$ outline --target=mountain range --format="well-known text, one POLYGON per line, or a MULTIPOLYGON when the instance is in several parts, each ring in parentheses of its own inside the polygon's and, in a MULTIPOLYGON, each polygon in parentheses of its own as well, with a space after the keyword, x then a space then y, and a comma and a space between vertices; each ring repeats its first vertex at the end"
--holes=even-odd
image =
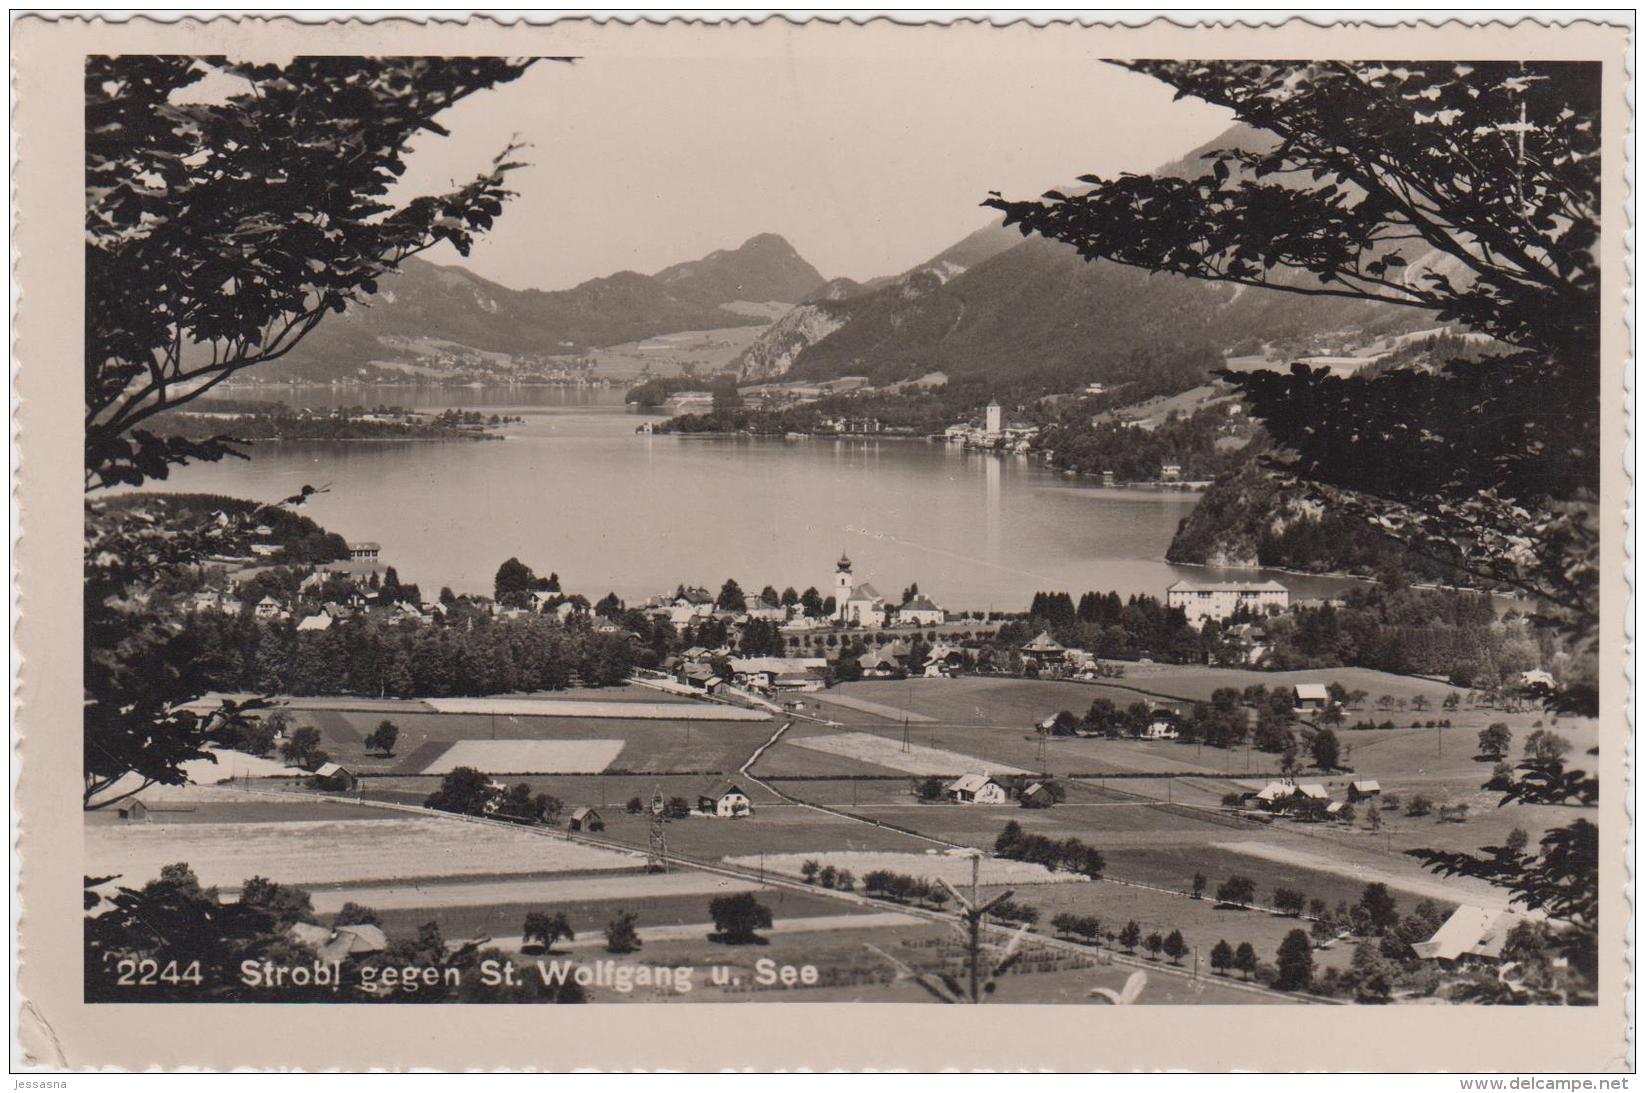
MULTIPOLYGON (((1298 355, 1326 352, 1434 324, 1423 312, 1356 301, 1245 289, 1084 260, 1070 246, 995 224, 980 228, 911 270, 863 281, 827 280, 782 237, 771 233, 649 275, 625 271, 559 291, 513 290, 460 268, 412 259, 370 301, 324 323, 286 359, 258 372, 268 378, 330 379, 354 375, 373 362, 413 368, 431 348, 541 359, 688 330, 759 326, 765 329, 733 363, 743 382, 862 375, 887 383, 935 372, 1026 387, 1076 388, 1090 382, 1131 383, 1138 398, 1193 386, 1225 355, 1246 355, 1270 346, 1298 355), (1163 362, 1175 362, 1181 374, 1144 381, 1163 362)), ((1232 146, 1258 152, 1273 139, 1247 127, 1237 126, 1161 169, 1161 174, 1199 174, 1208 150, 1232 146)))
POLYGON ((770 304, 794 304, 823 288, 825 279, 780 236, 762 233, 735 249, 716 251, 699 260, 677 264, 650 276, 628 270, 559 291, 513 290, 466 270, 412 257, 381 283, 376 296, 323 323, 286 358, 258 371, 263 378, 328 380, 350 376, 371 364, 405 365, 421 358, 415 347, 446 343, 450 348, 537 358, 560 355, 682 331, 765 325, 771 317, 770 304))
MULTIPOLYGON (((1248 289, 1152 273, 1103 261, 1085 262, 1071 246, 1037 236, 1028 238, 997 224, 975 232, 942 254, 900 275, 861 284, 835 281, 776 321, 735 362, 742 380, 829 379, 855 374, 886 383, 940 371, 952 377, 1002 371, 1076 384, 1131 382, 1128 365, 1139 353, 1178 358, 1212 348, 1216 354, 1245 355, 1270 345, 1304 354, 1434 325, 1430 317, 1408 309, 1360 301, 1248 289)), ((1244 126, 1237 126, 1159 170, 1160 174, 1198 175, 1206 169, 1203 157, 1213 149, 1231 147, 1257 152, 1271 145, 1272 137, 1244 126)))

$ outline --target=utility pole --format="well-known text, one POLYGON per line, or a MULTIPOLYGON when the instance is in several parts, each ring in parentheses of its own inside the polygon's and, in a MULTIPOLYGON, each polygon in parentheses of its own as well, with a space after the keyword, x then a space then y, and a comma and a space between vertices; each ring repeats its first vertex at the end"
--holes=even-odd
POLYGON ((647 872, 668 872, 667 861, 666 836, 664 829, 664 802, 659 785, 655 787, 651 803, 648 840, 647 872))
POLYGON ((964 940, 966 948, 966 980, 963 984, 957 977, 919 972, 889 953, 871 944, 864 946, 897 968, 897 979, 910 979, 942 1002, 980 1004, 992 989, 993 983, 1019 959, 1019 947, 1028 927, 1026 923, 1019 928, 986 973, 982 967, 983 925, 988 911, 1011 897, 1015 891, 1006 890, 985 902, 981 902, 979 890, 981 853, 972 854, 972 879, 969 896, 962 894, 945 879, 938 877, 938 883, 947 890, 959 908, 959 920, 951 923, 964 940))

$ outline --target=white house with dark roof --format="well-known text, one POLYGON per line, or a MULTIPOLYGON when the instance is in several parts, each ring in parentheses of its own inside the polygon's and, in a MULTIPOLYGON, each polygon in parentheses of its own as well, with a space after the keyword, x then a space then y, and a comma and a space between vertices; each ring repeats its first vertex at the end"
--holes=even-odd
POLYGON ((721 818, 738 818, 751 816, 753 812, 752 803, 749 797, 738 785, 728 782, 721 782, 715 784, 698 796, 698 811, 703 814, 721 818))

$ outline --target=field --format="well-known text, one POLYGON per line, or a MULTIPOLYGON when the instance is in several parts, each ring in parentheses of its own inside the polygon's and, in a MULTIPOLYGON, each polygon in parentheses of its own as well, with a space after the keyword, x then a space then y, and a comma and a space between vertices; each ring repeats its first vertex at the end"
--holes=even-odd
MULTIPOLYGON (((885 851, 920 854, 929 849, 943 849, 938 844, 886 827, 876 826, 794 805, 780 804, 756 805, 753 816, 726 820, 697 816, 664 825, 669 852, 704 861, 748 856, 757 861, 759 855, 810 854, 820 851, 860 852, 885 851)), ((603 837, 622 844, 644 849, 648 842, 648 818, 608 813, 603 837)))
POLYGON ((615 756, 597 768, 655 772, 734 772, 776 729, 771 722, 633 719, 612 717, 551 717, 399 711, 388 718, 400 729, 393 756, 383 756, 364 747, 364 740, 385 717, 382 712, 297 709, 290 712, 295 725, 316 727, 322 734, 322 747, 336 760, 363 774, 419 774, 457 741, 492 741, 619 742, 622 746, 615 756))
MULTIPOLYGON (((678 375, 686 363, 693 365, 697 374, 705 376, 724 369, 766 329, 763 324, 676 333, 608 347, 589 349, 584 356, 593 360, 592 376, 635 382, 643 372, 663 378, 678 375)), ((750 305, 753 315, 770 319, 779 317, 763 305, 750 305)))
POLYGON ((1025 773, 1022 769, 960 753, 913 744, 905 746, 888 738, 867 733, 846 733, 842 734, 798 737, 790 741, 793 746, 839 756, 917 775, 957 774, 984 771, 997 774, 1025 773))
MULTIPOLYGON (((951 931, 885 905, 768 884, 812 859, 861 876, 878 868, 970 885, 970 862, 954 848, 990 849, 1007 822, 1052 839, 1080 839, 1106 856, 1106 878, 1096 883, 1022 863, 984 859, 984 890, 1018 889, 1014 899, 1038 909, 1042 934, 1056 913, 1095 915, 1114 931, 1135 919, 1145 934, 1180 929, 1207 974, 1206 955, 1217 940, 1249 941, 1270 964, 1283 936, 1309 922, 1190 898, 1194 875, 1206 876, 1208 897, 1233 874, 1251 878, 1263 908, 1283 886, 1330 904, 1357 902, 1367 883, 1387 883, 1404 913, 1422 902, 1500 904, 1505 893, 1476 881, 1437 877, 1405 852, 1413 848, 1478 850, 1522 827, 1532 840, 1591 809, 1496 804, 1498 793, 1481 789, 1492 765, 1475 754, 1479 730, 1499 721, 1511 728, 1514 758, 1533 730, 1549 726, 1571 741, 1574 761, 1598 743, 1597 722, 1483 708, 1440 709, 1446 685, 1356 669, 1291 674, 1130 664, 1125 679, 1092 684, 988 677, 847 683, 807 706, 822 719, 703 720, 724 710, 631 688, 558 698, 355 705, 306 700, 288 707, 296 723, 319 727, 331 756, 362 772, 361 804, 322 800, 275 762, 257 769, 281 795, 195 787, 146 791, 147 823, 124 823, 105 811, 86 822, 87 869, 141 882, 172 861, 189 861, 205 883, 235 888, 252 872, 308 886, 322 915, 350 900, 376 907, 393 937, 435 920, 449 938, 486 936, 516 945, 526 912, 565 911, 579 935, 570 953, 603 960, 601 930, 621 910, 637 911, 648 941, 631 961, 731 965, 744 982, 699 988, 678 1000, 768 1000, 745 979, 755 958, 814 963, 826 973, 820 986, 780 996, 805 1001, 925 1001, 919 988, 895 982, 869 943, 925 966, 952 956, 951 931), (1370 699, 1347 716, 1398 727, 1339 731, 1347 770, 1300 772, 1340 801, 1351 778, 1375 778, 1399 808, 1358 807, 1352 822, 1309 824, 1231 811, 1220 804, 1230 791, 1259 788, 1276 773, 1277 757, 1247 748, 1223 750, 1172 742, 1041 737, 1034 726, 1060 709, 1083 712, 1095 698, 1183 707, 1224 686, 1283 686, 1302 678, 1368 691, 1370 699), (370 800, 419 805, 454 765, 471 765, 602 815, 604 848, 509 828, 371 808, 370 800), (970 772, 1050 774, 1066 789, 1066 799, 1048 809, 918 802, 913 788, 920 777, 970 772), (657 793, 689 802, 724 780, 738 784, 755 804, 752 817, 730 820, 694 815, 662 825, 673 872, 641 873, 652 820, 626 806, 657 793), (729 947, 707 940, 708 902, 718 894, 757 889, 778 920, 765 946, 729 947), (1420 793, 1436 805, 1468 803, 1465 823, 1408 815, 1404 806, 1420 793), (387 716, 402 730, 393 756, 367 755, 362 740, 387 716), (729 863, 749 875, 735 878, 689 870, 688 861, 729 863), (779 728, 779 740, 741 770, 779 728), (1448 718, 1450 729, 1410 726, 1448 718)), ((1104 954, 1039 947, 1033 968, 1000 984, 1000 1002, 1085 1001, 1092 985, 1119 985, 1132 968, 1104 954)), ((1143 1003, 1280 1001, 1213 977, 1151 974, 1143 1003)), ((1319 967, 1346 967, 1353 945, 1343 942, 1314 954, 1319 967)), ((596 989, 594 1001, 655 1000, 596 989)))
POLYGON ((128 882, 140 883, 157 876, 164 865, 187 861, 203 885, 236 887, 254 873, 282 883, 319 885, 422 878, 633 869, 640 863, 628 855, 500 827, 439 818, 403 817, 383 820, 319 820, 176 825, 166 824, 95 825, 85 828, 85 870, 90 874, 122 874, 128 882))
MULTIPOLYGON (((381 911, 525 904, 552 906, 565 902, 620 901, 642 904, 660 898, 719 895, 758 890, 761 886, 753 882, 695 871, 649 874, 638 872, 607 875, 578 875, 552 878, 534 877, 428 884, 402 883, 374 885, 350 885, 335 889, 322 889, 314 892, 314 908, 318 914, 331 914, 351 900, 381 911)), ((626 859, 632 867, 635 859, 626 859)))
POLYGON ((422 701, 434 713, 492 715, 522 717, 556 717, 682 720, 701 721, 768 721, 772 716, 768 712, 735 706, 681 701, 667 702, 650 702, 629 698, 611 701, 561 699, 557 700, 506 697, 502 698, 435 698, 422 701))
POLYGON ((470 767, 490 774, 562 773, 596 773, 609 767, 625 745, 623 740, 460 740, 452 743, 422 769, 425 774, 445 774, 459 767, 470 767))

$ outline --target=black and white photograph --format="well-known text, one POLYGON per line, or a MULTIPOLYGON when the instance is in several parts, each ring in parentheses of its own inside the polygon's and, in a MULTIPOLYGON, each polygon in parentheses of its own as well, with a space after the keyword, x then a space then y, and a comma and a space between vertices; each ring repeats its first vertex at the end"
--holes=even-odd
MULTIPOLYGON (((806 27, 747 29, 746 48, 667 49, 667 28, 588 27, 508 55, 466 47, 355 49, 356 37, 209 37, 199 49, 79 54, 84 233, 46 261, 84 261, 81 593, 22 603, 80 631, 52 668, 81 682, 78 803, 67 776, 50 791, 79 824, 48 835, 83 877, 74 992, 89 1013, 235 1005, 830 1003, 1018 1007, 1208 1006, 1587 1010, 1620 998, 1627 875, 1610 811, 1633 702, 1621 670, 1623 437, 1601 408, 1622 397, 1618 316, 1628 268, 1605 258, 1621 74, 1590 48, 1503 57, 1413 33, 1327 54, 1192 52, 1133 54, 1122 34, 1036 53, 1030 32, 941 46, 942 27, 806 27), (632 32, 647 48, 584 48, 632 32)), ((1295 1020, 1242 1010, 1244 1028, 1295 1020)))

